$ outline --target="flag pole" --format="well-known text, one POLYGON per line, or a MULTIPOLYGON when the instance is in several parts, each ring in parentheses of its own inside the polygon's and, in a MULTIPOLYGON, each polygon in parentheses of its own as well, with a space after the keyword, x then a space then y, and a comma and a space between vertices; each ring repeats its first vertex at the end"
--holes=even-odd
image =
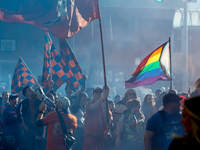
POLYGON ((170 88, 171 90, 173 85, 172 80, 172 68, 171 55, 171 40, 169 36, 169 44, 170 58, 170 79, 171 77, 170 84, 170 88))
MULTIPOLYGON (((50 81, 50 85, 49 85, 51 89, 53 89, 53 85, 54 83, 52 79, 52 73, 51 69, 52 71, 51 64, 51 56, 52 58, 51 54, 52 40, 49 34, 49 32, 47 32, 48 40, 48 44, 49 58, 49 67, 50 81), (49 43, 50 40, 51 43, 49 43)), ((47 82, 47 84, 48 84, 48 83, 47 82)))
MULTIPOLYGON (((51 47, 52 43, 50 43, 50 45, 48 40, 48 44, 49 56, 49 60, 50 58, 49 62, 50 74, 50 79, 52 82, 52 78, 51 65, 51 47)), ((51 42, 52 41, 51 36, 50 38, 49 32, 47 32, 48 36, 48 38, 51 42)))
POLYGON ((39 87, 40 86, 38 82, 29 68, 24 61, 20 55, 20 58, 25 65, 26 67, 30 72, 33 77, 33 78, 35 81, 37 86, 39 87))
MULTIPOLYGON (((100 18, 99 16, 99 21, 100 35, 101 41, 102 55, 103 66, 104 80, 105 90, 107 87, 106 75, 105 62, 104 47, 103 40, 103 35, 102 31, 101 18, 100 9, 99 2, 98 0, 99 14, 100 18)), ((107 123, 109 123, 108 110, 108 100, 106 96, 106 119, 107 123)))

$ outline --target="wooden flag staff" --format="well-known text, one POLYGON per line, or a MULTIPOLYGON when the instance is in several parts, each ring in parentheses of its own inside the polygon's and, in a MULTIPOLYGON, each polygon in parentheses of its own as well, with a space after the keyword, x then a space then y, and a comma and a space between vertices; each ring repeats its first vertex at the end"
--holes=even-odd
MULTIPOLYGON (((98 3, 99 8, 99 12, 100 18, 99 16, 99 21, 100 35, 101 41, 102 55, 103 67, 104 81, 105 89, 107 89, 106 73, 105 64, 105 57, 104 52, 103 37, 102 29, 101 20, 100 10, 99 1, 98 3)), ((108 110, 108 100, 106 96, 106 117, 107 123, 109 123, 108 110)))

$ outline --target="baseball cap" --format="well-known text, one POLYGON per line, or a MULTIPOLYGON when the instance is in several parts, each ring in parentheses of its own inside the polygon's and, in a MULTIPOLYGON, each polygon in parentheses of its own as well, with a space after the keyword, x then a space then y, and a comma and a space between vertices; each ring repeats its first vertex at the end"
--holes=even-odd
POLYGON ((118 98, 122 98, 121 95, 115 95, 114 99, 118 98))
POLYGON ((58 101, 60 101, 61 105, 62 108, 67 109, 69 108, 70 104, 70 102, 68 98, 63 96, 61 97, 60 98, 59 96, 58 101))
POLYGON ((166 94, 163 98, 163 104, 165 104, 169 102, 174 102, 182 100, 182 98, 177 95, 172 93, 170 93, 166 94))
POLYGON ((11 100, 13 98, 17 98, 19 96, 16 94, 12 94, 9 96, 9 100, 11 100))
POLYGON ((177 94, 177 90, 173 89, 171 89, 170 88, 169 93, 172 93, 177 94))
POLYGON ((103 92, 103 89, 99 87, 97 87, 93 89, 93 94, 95 91, 99 91, 103 92))
POLYGON ((161 89, 157 89, 155 93, 163 92, 163 90, 161 89))

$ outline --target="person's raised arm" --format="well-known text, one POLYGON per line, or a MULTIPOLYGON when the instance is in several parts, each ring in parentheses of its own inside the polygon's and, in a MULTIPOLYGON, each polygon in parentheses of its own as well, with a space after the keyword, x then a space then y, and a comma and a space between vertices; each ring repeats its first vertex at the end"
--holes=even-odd
MULTIPOLYGON (((85 82, 82 86, 81 84, 81 87, 80 92, 79 90, 77 95, 85 91, 86 84, 85 82)), ((84 74, 83 77, 86 81, 87 77, 86 74, 85 76, 84 74)))
POLYGON ((39 109, 38 118, 37 116, 36 125, 37 127, 41 127, 45 125, 42 121, 43 115, 43 114, 46 109, 44 102, 40 104, 39 109))
POLYGON ((95 103, 90 105, 89 110, 89 111, 93 111, 100 107, 100 105, 103 104, 101 103, 105 101, 106 97, 108 97, 109 93, 109 90, 107 90, 103 89, 103 97, 99 98, 95 103))
POLYGON ((151 141, 154 134, 154 132, 152 131, 145 130, 144 140, 145 150, 152 150, 152 146, 151 141))

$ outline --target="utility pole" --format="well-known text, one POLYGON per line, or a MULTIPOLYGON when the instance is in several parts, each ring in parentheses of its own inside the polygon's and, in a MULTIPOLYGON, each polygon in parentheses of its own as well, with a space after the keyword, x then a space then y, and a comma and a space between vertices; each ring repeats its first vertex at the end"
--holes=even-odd
POLYGON ((188 3, 186 0, 184 7, 184 18, 182 32, 182 43, 183 59, 183 63, 184 61, 183 68, 183 74, 184 72, 183 79, 183 90, 182 88, 183 91, 187 90, 185 91, 189 90, 185 88, 187 88, 188 84, 188 24, 187 26, 188 18, 187 14, 188 12, 188 3))

